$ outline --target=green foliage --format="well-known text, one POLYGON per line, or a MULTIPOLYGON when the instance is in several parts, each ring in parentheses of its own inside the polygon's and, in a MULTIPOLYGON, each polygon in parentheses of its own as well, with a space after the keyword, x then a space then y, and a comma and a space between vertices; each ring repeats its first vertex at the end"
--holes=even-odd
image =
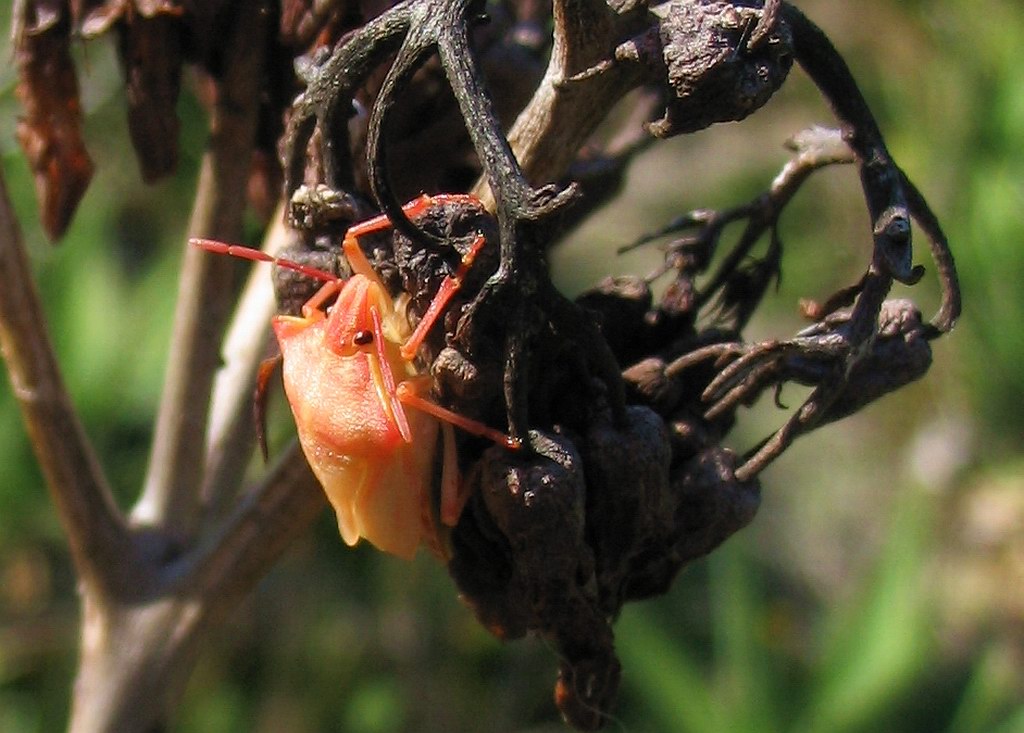
POLYGON ((678 587, 667 599, 627 610, 618 627, 626 673, 627 729, 705 733, 724 731, 827 733, 887 730, 900 731, 1009 731, 1020 718, 1019 687, 1012 683, 991 650, 979 654, 975 668, 965 675, 951 668, 934 632, 939 617, 926 583, 931 553, 935 550, 933 496, 913 489, 903 498, 888 528, 886 541, 872 568, 846 603, 810 609, 815 618, 809 637, 780 647, 776 630, 797 620, 778 618, 785 593, 764 583, 766 571, 746 537, 736 538, 709 559, 707 591, 711 597, 711 647, 706 658, 692 651, 700 645, 679 642, 691 632, 680 628, 688 598, 678 587))
POLYGON ((1020 215, 1024 202, 1024 110, 1017 50, 1024 44, 1024 8, 1013 2, 988 2, 976 11, 963 13, 962 24, 942 26, 948 40, 955 33, 975 40, 945 59, 941 72, 950 84, 962 89, 961 106, 954 110, 954 129, 961 134, 948 145, 952 168, 959 172, 951 202, 950 227, 966 244, 956 252, 964 277, 964 290, 970 306, 965 313, 965 330, 974 347, 967 351, 973 370, 986 376, 973 382, 980 407, 992 421, 993 433, 1018 450, 1024 433, 1024 419, 1010 395, 1024 395, 1024 373, 1019 367, 1024 354, 1024 304, 1018 284, 1024 276, 1024 220, 1020 215))

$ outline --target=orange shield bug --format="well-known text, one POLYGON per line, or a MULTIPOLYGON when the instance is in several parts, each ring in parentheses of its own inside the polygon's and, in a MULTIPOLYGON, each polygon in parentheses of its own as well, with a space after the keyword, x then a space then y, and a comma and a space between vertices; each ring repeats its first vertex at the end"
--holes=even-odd
MULTIPOLYGON (((303 264, 276 258, 258 250, 194 238, 190 243, 216 253, 273 263, 325 282, 302 307, 300 316, 276 315, 272 323, 283 361, 283 381, 303 452, 337 514, 340 535, 351 546, 363 537, 380 549, 407 559, 413 556, 421 542, 444 555, 432 503, 439 428, 442 434, 443 462, 438 517, 444 525, 455 526, 467 497, 461 492, 454 446, 453 425, 512 448, 516 447, 506 434, 434 404, 423 395, 429 388, 429 377, 417 374, 413 360, 421 343, 456 291, 485 239, 479 235, 454 274, 445 278, 416 329, 412 331, 357 243, 360 236, 389 227, 391 222, 382 215, 349 228, 342 246, 354 274, 347 280, 303 264)), ((422 196, 402 208, 412 218, 435 205, 450 202, 477 202, 470 195, 422 196)))

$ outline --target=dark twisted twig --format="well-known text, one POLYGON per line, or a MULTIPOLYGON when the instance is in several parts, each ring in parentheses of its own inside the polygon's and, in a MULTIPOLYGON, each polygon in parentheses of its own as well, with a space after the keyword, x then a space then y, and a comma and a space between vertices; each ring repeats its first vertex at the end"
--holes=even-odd
POLYGON ((343 165, 349 155, 343 122, 351 115, 353 94, 360 83, 388 56, 398 49, 411 25, 411 7, 417 4, 414 0, 406 0, 373 19, 345 38, 331 54, 320 51, 315 59, 302 65, 299 72, 307 84, 306 90, 294 101, 284 141, 283 155, 286 199, 289 199, 303 181, 308 146, 316 128, 331 132, 321 136, 326 180, 333 189, 344 188, 340 184, 350 173, 352 167, 343 165))
POLYGON ((935 215, 921 193, 909 178, 901 171, 902 181, 912 215, 927 235, 941 288, 941 300, 939 309, 930 321, 929 338, 933 338, 952 329, 960 315, 961 309, 961 297, 954 259, 946 237, 935 215))
MULTIPOLYGON (((759 392, 766 383, 779 379, 779 361, 800 352, 809 358, 822 360, 815 372, 813 392, 778 431, 753 452, 735 474, 741 480, 754 476, 785 450, 793 439, 819 425, 849 385, 849 376, 873 349, 883 302, 894 280, 909 284, 917 283, 925 269, 912 264, 910 219, 916 219, 929 238, 942 290, 942 303, 922 336, 932 338, 951 329, 960 312, 960 298, 954 263, 943 233, 922 195, 892 160, 873 116, 846 65, 823 32, 792 5, 781 4, 781 18, 790 28, 795 57, 834 108, 848 152, 833 160, 821 156, 821 165, 853 159, 858 165, 872 228, 874 250, 867 272, 856 285, 841 290, 820 305, 808 304, 805 312, 821 319, 842 305, 853 304, 843 328, 781 344, 773 341, 746 347, 714 347, 701 353, 733 360, 704 393, 713 403, 705 416, 712 418, 727 413, 759 392)), ((802 181, 817 166, 797 157, 776 181, 787 185, 749 204, 722 212, 692 212, 665 229, 699 227, 698 233, 677 246, 691 246, 699 252, 695 269, 702 269, 727 222, 747 217, 748 224, 738 244, 710 283, 693 301, 698 309, 716 289, 728 296, 730 283, 746 276, 744 298, 737 305, 736 332, 762 296, 774 268, 778 247, 772 245, 760 271, 743 273, 739 264, 767 228, 772 227, 774 244, 778 212, 802 181)), ((676 365, 676 371, 702 357, 695 352, 676 365)))
MULTIPOLYGON (((846 385, 848 376, 862 357, 871 352, 882 305, 894 279, 912 285, 923 275, 923 267, 912 265, 910 239, 910 209, 907 204, 907 178, 891 159, 879 129, 846 64, 823 32, 792 5, 783 4, 783 17, 792 30, 794 50, 798 61, 829 101, 843 128, 843 136, 856 155, 872 225, 874 252, 851 314, 835 364, 790 419, 737 469, 736 474, 741 480, 755 475, 785 450, 796 437, 811 430, 821 422, 846 385)), ((925 221, 944 291, 942 307, 933 324, 937 331, 949 330, 959 313, 959 294, 951 256, 935 220, 916 190, 912 196, 916 215, 925 221)), ((762 358, 771 359, 771 344, 760 350, 762 358)), ((754 357, 749 368, 754 368, 763 359, 754 357)))
MULTIPOLYGON (((537 189, 528 184, 503 132, 470 46, 467 30, 480 6, 473 0, 410 0, 391 9, 341 43, 329 60, 312 67, 307 75, 309 88, 296 102, 285 153, 289 195, 295 190, 303 169, 302 156, 315 129, 320 127, 327 184, 335 187, 340 181, 338 165, 347 138, 333 133, 339 115, 348 109, 355 86, 389 53, 396 53, 370 112, 367 133, 367 168, 371 187, 382 211, 389 216, 397 231, 425 244, 435 241, 407 218, 389 183, 386 139, 389 119, 414 73, 436 52, 458 104, 494 198, 499 230, 499 266, 463 314, 455 338, 470 354, 484 322, 492 326, 499 312, 504 323, 503 380, 510 434, 517 439, 524 437, 529 426, 526 380, 529 341, 541 326, 536 313, 551 310, 540 304, 556 302, 559 313, 575 307, 545 283, 548 277, 543 254, 555 228, 550 224, 576 197, 575 186, 558 189, 548 186, 537 189)), ((606 348, 585 349, 599 362, 598 372, 612 381, 612 396, 621 395, 616 368, 606 348)), ((591 329, 578 329, 580 337, 595 345, 600 339, 591 329)), ((622 413, 621 399, 615 397, 617 415, 622 413)))
POLYGON ((800 188, 814 172, 827 166, 854 162, 853 152, 843 140, 838 130, 813 126, 793 137, 787 145, 798 153, 787 162, 766 191, 748 202, 725 210, 698 209, 684 214, 656 231, 646 234, 620 249, 620 253, 643 245, 666 235, 681 231, 694 231, 668 245, 665 263, 649 276, 651 280, 659 277, 680 261, 685 268, 678 273, 678 278, 688 278, 701 271, 711 262, 720 244, 721 237, 727 225, 746 219, 747 223, 737 242, 719 265, 709 280, 695 295, 690 306, 695 312, 717 297, 723 316, 735 310, 735 317, 729 327, 736 332, 741 331, 761 300, 771 279, 778 275, 781 256, 781 243, 778 233, 778 218, 800 188), (771 234, 769 249, 764 259, 745 269, 740 266, 767 231, 771 234))

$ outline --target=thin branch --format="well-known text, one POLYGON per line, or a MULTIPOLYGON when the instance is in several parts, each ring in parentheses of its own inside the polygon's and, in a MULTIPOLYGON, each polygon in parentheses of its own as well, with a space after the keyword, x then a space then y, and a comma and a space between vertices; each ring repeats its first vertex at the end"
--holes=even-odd
MULTIPOLYGON (((555 181, 562 176, 575 158, 580 147, 623 95, 640 83, 641 75, 637 66, 626 64, 609 64, 601 74, 579 75, 612 56, 623 32, 622 20, 604 3, 591 0, 556 0, 553 4, 554 39, 548 69, 527 107, 522 111, 508 134, 508 141, 527 180, 536 185, 555 181)), ((476 192, 488 208, 493 209, 493 196, 484 178, 476 186, 476 192)))
POLYGON ((285 191, 288 199, 302 183, 309 143, 316 128, 332 133, 320 135, 327 183, 338 188, 339 161, 349 155, 343 140, 335 140, 334 130, 344 129, 343 121, 352 113, 352 98, 358 85, 390 54, 399 49, 410 27, 412 0, 407 0, 390 8, 355 31, 338 45, 334 52, 320 64, 310 63, 299 69, 308 87, 293 103, 284 144, 285 191))
MULTIPOLYGON (((271 283, 270 264, 262 263, 253 266, 223 343, 223 365, 216 374, 211 401, 205 472, 201 494, 205 508, 204 521, 218 522, 238 486, 241 475, 252 453, 254 433, 253 424, 253 403, 256 374, 260 363, 265 358, 270 332, 269 323, 277 307, 271 283)), ((283 205, 274 216, 274 224, 265 237, 263 250, 276 255, 289 241, 289 231, 284 224, 283 205)))
MULTIPOLYGON (((767 192, 748 204, 722 213, 722 225, 739 218, 746 217, 750 219, 738 243, 719 266, 713 278, 702 290, 697 299, 698 306, 707 302, 715 292, 724 286, 756 243, 769 228, 774 229, 782 212, 803 184, 815 171, 828 166, 855 162, 854 153, 840 136, 839 131, 820 127, 813 127, 798 134, 789 144, 798 152, 783 167, 771 184, 767 192)), ((735 325, 738 331, 746 325, 746 318, 735 325)), ((716 239, 722 233, 720 228, 713 234, 716 239)))
POLYGON ((919 190, 901 170, 903 188, 906 193, 909 208, 913 216, 929 238, 930 246, 942 292, 942 300, 938 311, 931 320, 931 326, 938 333, 944 333, 951 330, 961 314, 961 296, 954 258, 947 239, 936 216, 919 190))
POLYGON ((326 498, 296 442, 284 453, 262 482, 242 503, 217 536, 197 552, 188 583, 191 597, 206 599, 207 603, 200 615, 213 623, 232 609, 258 582, 297 536, 304 532, 326 506, 326 498))
MULTIPOLYGON (((234 265, 228 258, 210 257, 198 250, 190 249, 185 253, 168 367, 144 491, 132 513, 133 519, 187 535, 197 519, 198 495, 195 488, 200 485, 210 389, 219 358, 221 338, 232 300, 231 282, 234 265)), ((268 14, 252 7, 251 12, 240 13, 225 61, 226 76, 218 83, 219 96, 212 115, 210 146, 202 161, 195 208, 188 229, 189 236, 236 240, 240 238, 251 155, 255 140, 268 14)))
POLYGON ((848 66, 823 31, 791 4, 783 3, 783 16, 791 29, 796 60, 823 94, 843 127, 844 138, 857 156, 862 185, 872 225, 875 250, 881 255, 879 263, 894 279, 911 285, 921 278, 922 270, 913 266, 910 230, 910 217, 903 188, 903 176, 890 155, 876 121, 848 66))
MULTIPOLYGON (((787 449, 796 438, 811 431, 827 419, 830 407, 841 395, 846 384, 850 368, 848 358, 846 364, 836 364, 814 389, 805 401, 779 429, 763 443, 746 456, 743 464, 736 469, 735 476, 741 481, 751 480, 787 449)), ((873 261, 864 279, 860 294, 849 321, 847 343, 855 345, 872 344, 871 338, 877 327, 876 317, 892 284, 891 276, 878 272, 881 268, 873 261)))
POLYGON ((104 474, 79 420, 63 382, 43 316, 43 312, 23 244, 22 235, 0 172, 0 284, 0 348, 7 366, 14 395, 20 406, 30 439, 68 538, 72 558, 82 582, 95 592, 108 586, 114 575, 129 568, 129 538, 104 474))

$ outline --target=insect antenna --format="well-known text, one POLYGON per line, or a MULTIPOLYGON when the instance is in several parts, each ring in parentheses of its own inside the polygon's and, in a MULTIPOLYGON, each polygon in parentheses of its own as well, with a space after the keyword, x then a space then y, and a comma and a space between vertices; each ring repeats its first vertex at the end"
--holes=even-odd
POLYGON ((239 245, 233 245, 215 240, 199 238, 190 238, 189 244, 213 253, 237 257, 254 261, 267 262, 283 268, 295 271, 322 282, 331 282, 339 279, 338 275, 298 262, 273 256, 260 250, 239 245))

